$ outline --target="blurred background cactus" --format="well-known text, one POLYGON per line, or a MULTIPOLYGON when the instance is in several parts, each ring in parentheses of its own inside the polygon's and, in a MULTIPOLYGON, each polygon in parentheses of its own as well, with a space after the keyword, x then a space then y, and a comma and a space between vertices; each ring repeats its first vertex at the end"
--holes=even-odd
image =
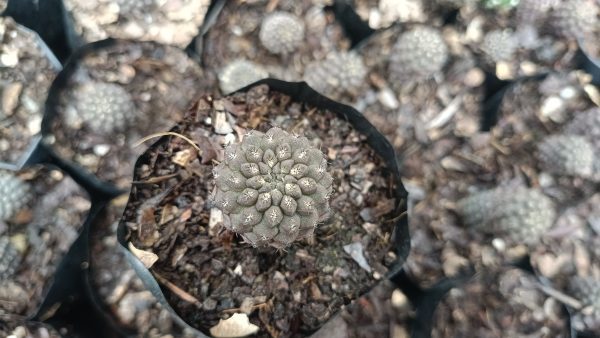
POLYGON ((28 203, 31 197, 29 185, 16 176, 9 172, 0 172, 0 221, 8 221, 22 208, 28 203))
POLYGON ((390 58, 390 66, 389 70, 392 76, 399 81, 405 81, 415 79, 425 79, 430 77, 441 70, 445 64, 448 58, 448 48, 441 34, 437 29, 423 26, 419 26, 402 34, 395 43, 390 58))
POLYGON ((260 28, 259 38, 262 45, 272 53, 277 54, 287 54, 293 52, 302 42, 304 38, 304 24, 301 19, 289 13, 283 12, 274 12, 265 17, 260 28))
POLYGON ((246 135, 241 143, 229 145, 225 151, 225 160, 212 171, 216 180, 217 192, 215 198, 216 205, 230 219, 224 223, 227 228, 242 235, 246 241, 255 246, 270 245, 277 248, 284 248, 296 240, 312 235, 319 221, 329 210, 328 199, 332 189, 332 177, 327 171, 327 164, 321 151, 311 146, 306 137, 294 136, 279 128, 274 127, 264 133, 253 131, 246 135))

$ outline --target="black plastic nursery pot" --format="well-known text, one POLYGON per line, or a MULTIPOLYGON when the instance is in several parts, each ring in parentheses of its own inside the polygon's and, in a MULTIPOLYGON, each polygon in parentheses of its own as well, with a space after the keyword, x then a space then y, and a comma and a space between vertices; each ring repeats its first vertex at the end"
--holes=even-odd
MULTIPOLYGON (((244 306, 252 324, 260 325, 259 335, 306 336, 317 330, 345 304, 365 293, 381 278, 388 278, 400 273, 410 247, 406 213, 406 192, 403 187, 394 151, 388 141, 356 110, 323 97, 305 84, 266 79, 255 83, 223 99, 206 96, 191 109, 182 122, 152 146, 138 159, 132 191, 118 230, 119 243, 126 249, 126 257, 147 288, 172 315, 176 321, 190 328, 199 336, 205 336, 224 315, 242 312, 238 307, 244 306), (258 249, 241 243, 239 238, 221 228, 218 213, 210 206, 211 176, 212 161, 218 159, 220 146, 214 144, 232 139, 234 129, 238 134, 249 128, 261 130, 275 123, 283 127, 296 128, 303 124, 316 126, 315 121, 326 124, 305 133, 309 137, 319 137, 319 130, 330 136, 321 139, 340 175, 340 186, 349 187, 343 170, 361 170, 351 164, 353 155, 356 162, 368 152, 374 156, 370 169, 384 176, 369 193, 381 194, 379 205, 367 195, 356 206, 351 206, 348 195, 334 192, 330 200, 353 210, 343 215, 337 213, 335 205, 331 222, 347 228, 328 235, 350 243, 365 243, 365 253, 351 257, 339 245, 328 247, 316 240, 320 255, 309 246, 301 243, 277 252, 272 248, 258 249), (138 250, 156 252, 159 259, 149 270, 136 256, 141 254, 138 250), (176 280, 179 272, 187 275, 197 270, 190 279, 197 286, 190 288, 186 281, 176 280), (371 258, 379 244, 384 246, 376 260, 358 263, 365 256, 371 258), (245 121, 229 130, 223 123, 233 122, 233 116, 245 121), (340 298, 330 287, 351 288, 340 298), (162 222, 169 233, 157 234, 156 222, 162 222), (200 150, 199 157, 192 153, 189 142, 195 143, 200 150), (293 314, 287 316, 282 312, 286 306, 296 307, 293 314), (174 155, 178 165, 161 166, 174 155), (284 266, 286 260, 293 266, 298 265, 296 274, 284 266), (177 261, 185 261, 187 272, 178 269, 177 261), (363 223, 343 225, 346 218, 363 223), (219 133, 211 133, 213 121, 218 125, 219 133), (347 160, 346 169, 339 167, 342 156, 347 160), (326 144, 333 137, 344 144, 326 144), (275 301, 266 295, 278 289, 275 301), (185 228, 192 229, 195 235, 187 238, 185 228), (190 170, 191 176, 181 177, 182 170, 190 170), (158 238, 166 239, 171 244, 165 247, 158 238), (166 247, 177 248, 172 254, 164 251, 166 247), (307 286, 311 289, 311 299, 307 298, 307 286), (370 241, 375 237, 381 238, 384 242, 370 241), (196 188, 186 193, 186 186, 196 188), (277 285, 261 285, 274 281, 277 285), (348 136, 342 142, 340 134, 348 136), (170 200, 166 208, 161 204, 170 200), (364 207, 359 217, 360 204, 364 207), (250 287, 256 292, 254 299, 250 287), (176 149, 166 150, 176 144, 176 149), (179 191, 179 197, 171 194, 179 191), (157 221, 153 215, 161 215, 157 221), (352 146, 343 142, 354 142, 352 146)), ((318 231, 332 230, 331 224, 318 226, 314 238, 327 235, 318 231)), ((361 175, 371 177, 369 173, 361 171, 361 175)))
POLYGON ((96 186, 107 183, 118 189, 126 190, 130 187, 133 164, 142 151, 137 142, 153 133, 167 131, 175 121, 179 120, 198 90, 209 92, 213 82, 211 75, 206 73, 180 49, 151 42, 140 42, 127 40, 107 39, 84 45, 72 55, 52 84, 45 106, 45 112, 42 124, 42 143, 64 161, 81 168, 97 179, 96 186))
POLYGON ((3 46, 13 51, 12 57, 7 60, 3 66, 0 75, 2 79, 0 86, 2 93, 2 107, 0 111, 0 169, 15 170, 21 169, 38 144, 41 138, 39 134, 40 124, 43 114, 43 106, 49 88, 56 74, 61 70, 62 66, 52 52, 42 40, 37 33, 16 22, 11 17, 3 16, 0 20, 4 36, 3 46))
POLYGON ((594 42, 578 41, 579 48, 577 52, 578 67, 582 70, 591 75, 592 79, 591 83, 597 86, 600 86, 600 60, 598 55, 593 56, 591 49, 592 45, 590 44, 594 42))
POLYGON ((11 330, 22 321, 32 320, 41 321, 35 314, 46 308, 47 300, 59 298, 61 303, 68 298, 57 294, 55 290, 57 286, 70 294, 75 291, 69 289, 70 282, 78 279, 80 266, 76 269, 65 269, 74 256, 79 257, 71 248, 81 233, 85 231, 84 221, 92 215, 90 200, 85 190, 63 171, 53 166, 37 165, 28 167, 16 172, 2 171, 3 200, 1 213, 4 226, 2 232, 2 278, 0 282, 3 302, 0 306, 1 318, 7 321, 7 329, 11 330))

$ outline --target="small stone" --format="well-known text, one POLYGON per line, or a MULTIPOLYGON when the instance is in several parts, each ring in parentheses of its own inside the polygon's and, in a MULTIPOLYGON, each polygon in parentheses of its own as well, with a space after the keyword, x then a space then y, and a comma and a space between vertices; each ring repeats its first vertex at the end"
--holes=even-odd
POLYGON ((368 272, 371 273, 371 268, 363 254, 363 247, 361 243, 359 242, 354 242, 354 243, 346 245, 343 248, 345 252, 351 256, 353 260, 359 264, 359 266, 368 272))
POLYGON ((225 112, 219 111, 215 113, 214 123, 214 127, 215 133, 219 134, 224 135, 231 133, 234 131, 233 129, 227 120, 227 115, 225 112))

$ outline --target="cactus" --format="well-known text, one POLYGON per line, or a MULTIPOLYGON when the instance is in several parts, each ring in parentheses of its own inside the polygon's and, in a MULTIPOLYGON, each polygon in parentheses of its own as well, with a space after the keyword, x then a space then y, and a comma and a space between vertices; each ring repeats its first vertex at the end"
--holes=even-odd
POLYGON ((286 54, 292 52, 300 46, 304 38, 304 23, 297 16, 284 12, 274 12, 267 16, 263 21, 260 28, 259 39, 263 46, 272 53, 277 54, 286 54))
POLYGON ((598 22, 598 5, 593 2, 593 0, 570 0, 568 1, 561 1, 559 5, 555 7, 552 13, 552 18, 551 22, 558 35, 568 38, 576 39, 593 32, 598 22))
POLYGON ((268 77, 268 72, 261 67, 261 66, 249 61, 241 59, 237 59, 222 69, 218 76, 221 90, 224 94, 229 94, 248 85, 257 81, 268 77))
POLYGON ((514 188, 504 187, 497 188, 472 194, 458 202, 457 210, 466 225, 477 228, 496 235, 505 236, 516 243, 534 243, 539 240, 542 234, 552 226, 556 215, 553 203, 550 199, 537 190, 521 187, 514 188))
POLYGON ((364 82, 367 70, 360 56, 354 53, 330 53, 325 60, 314 62, 308 65, 304 74, 304 80, 314 89, 326 95, 338 96, 345 92, 351 92, 357 90, 364 82))
POLYGON ((100 82, 86 82, 75 89, 73 93, 74 106, 76 110, 75 114, 67 117, 67 123, 71 125, 76 125, 80 123, 89 128, 94 132, 107 135, 114 132, 123 131, 130 126, 136 121, 137 117, 136 109, 131 97, 125 89, 118 85, 110 83, 100 82))
POLYGON ((284 248, 296 240, 311 235, 318 222, 329 210, 328 198, 332 190, 332 177, 327 171, 327 164, 321 151, 311 146, 306 137, 292 136, 282 129, 274 127, 264 133, 253 131, 246 135, 241 143, 228 146, 225 151, 225 160, 216 167, 213 172, 216 182, 215 204, 227 216, 224 223, 226 228, 241 235, 246 241, 254 246, 270 245, 277 248, 284 248))
POLYGON ((486 34, 481 45, 481 49, 492 62, 506 61, 511 60, 517 48, 517 41, 510 30, 495 30, 486 34))
POLYGON ((391 76, 397 80, 422 79, 430 77, 442 69, 448 58, 448 48, 439 31, 435 29, 427 27, 420 26, 402 34, 392 48, 392 54, 390 58, 390 70, 391 76))
POLYGON ((20 263, 21 258, 20 254, 11 242, 9 237, 5 236, 0 236, 0 281, 4 280, 8 278, 13 275, 20 263))
POLYGON ((13 217, 16 213, 28 203, 31 197, 29 185, 14 175, 7 172, 0 172, 0 221, 7 221, 13 217))
POLYGON ((536 154, 542 168, 550 172, 557 174, 587 177, 593 173, 594 157, 594 150, 592 145, 584 137, 576 135, 553 135, 547 137, 538 144, 538 150, 536 154))
POLYGON ((591 277, 574 277, 570 282, 569 287, 573 296, 579 300, 584 307, 592 307, 593 312, 600 314, 600 282, 598 279, 591 277))
POLYGON ((594 143, 597 148, 600 148, 600 108, 593 108, 588 110, 576 113, 573 118, 565 127, 563 131, 564 134, 580 135, 586 138, 590 142, 594 143))

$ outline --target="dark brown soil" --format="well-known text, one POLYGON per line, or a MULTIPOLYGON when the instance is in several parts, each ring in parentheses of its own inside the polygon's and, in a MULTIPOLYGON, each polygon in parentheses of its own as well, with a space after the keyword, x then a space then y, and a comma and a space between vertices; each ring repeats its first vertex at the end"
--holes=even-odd
POLYGON ((19 211, 12 219, 5 223, 0 222, 0 235, 9 237, 11 242, 18 250, 21 262, 16 271, 6 279, 0 282, 0 314, 31 316, 40 304, 47 292, 59 263, 77 237, 87 215, 90 205, 87 195, 73 180, 59 171, 42 167, 36 167, 19 172, 18 176, 29 184, 32 197, 31 201, 27 207, 19 211))
POLYGON ((227 1, 215 24, 204 37, 203 64, 210 70, 218 72, 225 66, 236 59, 244 59, 255 62, 265 68, 271 77, 289 81, 301 81, 305 67, 311 62, 324 59, 330 52, 349 50, 350 42, 344 35, 343 29, 335 20, 333 14, 326 11, 321 1, 308 0, 248 1, 227 1), (260 24, 267 14, 276 11, 292 13, 305 22, 305 35, 304 42, 293 52, 288 55, 278 55, 270 53, 262 44, 259 39, 260 24))
POLYGON ((136 247, 156 253, 160 259, 151 269, 165 288, 171 303, 185 320, 204 331, 235 312, 248 312, 251 322, 261 327, 260 337, 283 337, 303 335, 319 327, 345 304, 356 298, 385 276, 389 265, 396 261, 391 241, 394 222, 385 218, 396 204, 390 197, 392 179, 385 171, 382 160, 364 143, 364 138, 349 125, 331 112, 318 110, 292 101, 290 97, 268 90, 267 86, 258 86, 250 91, 222 99, 204 98, 194 107, 175 131, 192 139, 201 147, 203 156, 197 157, 188 143, 176 137, 149 150, 142 165, 136 169, 136 182, 123 221, 129 228, 131 239, 136 247), (272 248, 256 249, 241 243, 241 239, 221 227, 218 210, 211 207, 210 194, 213 188, 211 173, 213 160, 219 160, 223 154, 220 144, 226 137, 215 134, 208 121, 216 121, 213 106, 225 106, 238 138, 249 128, 264 131, 273 125, 307 136, 328 155, 335 188, 330 203, 334 212, 332 217, 318 227, 312 240, 302 241, 279 253, 272 248), (362 268, 344 251, 343 246, 354 242, 361 243, 370 272, 362 268), (188 161, 176 163, 172 161, 187 151, 188 161))
POLYGON ((35 33, 17 24, 10 17, 2 17, 0 21, 0 37, 3 61, 0 61, 0 161, 15 164, 19 161, 34 140, 35 135, 40 132, 44 102, 51 83, 60 68, 59 63, 35 33))
POLYGON ((176 337, 194 337, 187 334, 172 318, 169 312, 162 307, 144 286, 134 270, 129 264, 119 246, 116 233, 119 218, 125 207, 128 196, 124 195, 113 200, 91 225, 90 266, 91 278, 90 282, 100 301, 108 310, 110 316, 116 325, 133 331, 136 337, 155 338, 170 334, 176 337))
POLYGON ((50 135, 45 136, 45 142, 50 143, 61 157, 72 161, 82 166, 103 180, 110 181, 122 189, 130 185, 135 161, 144 148, 135 146, 142 138, 158 132, 167 131, 179 120, 198 94, 208 92, 213 80, 179 49, 148 42, 131 42, 123 40, 113 45, 93 51, 77 61, 77 67, 69 76, 65 87, 59 89, 56 95, 61 98, 57 106, 50 108, 57 114, 50 126, 50 135), (95 81, 120 85, 128 92, 136 108, 136 112, 125 112, 129 114, 139 114, 137 122, 122 132, 116 132, 108 134, 98 132, 84 126, 76 127, 69 127, 67 109, 73 109, 73 92, 86 83, 95 81))
POLYGON ((462 288, 452 289, 439 305, 434 316, 432 338, 451 337, 479 337, 484 338, 507 337, 565 337, 569 335, 566 325, 566 320, 559 302, 543 293, 538 287, 539 283, 534 277, 516 269, 511 270, 483 271, 462 288))

